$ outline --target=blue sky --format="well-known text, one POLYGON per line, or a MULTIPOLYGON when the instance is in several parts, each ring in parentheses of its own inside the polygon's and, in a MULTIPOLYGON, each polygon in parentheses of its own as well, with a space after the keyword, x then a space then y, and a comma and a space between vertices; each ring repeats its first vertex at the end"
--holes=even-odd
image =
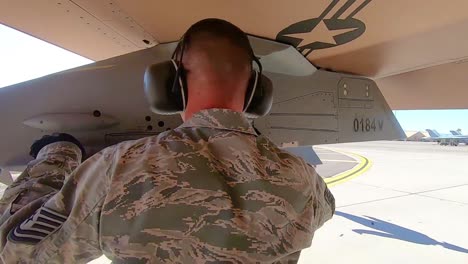
MULTIPOLYGON (((45 75, 91 63, 93 61, 33 37, 0 24, 0 66, 0 88, 24 81, 40 77, 45 75)), ((468 110, 404 110, 394 112, 404 130, 424 130, 427 128, 435 129, 443 133, 449 133, 449 130, 461 128, 464 134, 468 134, 468 110)))
POLYGON ((459 128, 462 129, 462 134, 468 134, 468 110, 402 110, 394 111, 394 113, 401 125, 403 129, 408 130, 425 130, 426 128, 435 129, 439 132, 449 134, 449 130, 455 130, 459 128))

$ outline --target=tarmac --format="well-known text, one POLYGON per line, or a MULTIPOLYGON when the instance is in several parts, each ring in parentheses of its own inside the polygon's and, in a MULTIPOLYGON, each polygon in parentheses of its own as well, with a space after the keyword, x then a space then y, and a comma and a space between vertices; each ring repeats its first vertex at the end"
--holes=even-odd
POLYGON ((317 166, 316 169, 317 173, 324 178, 330 178, 337 175, 341 173, 349 170, 358 165, 359 161, 354 158, 348 154, 331 150, 331 149, 320 147, 314 147, 313 149, 319 157, 323 164, 317 166))
POLYGON ((435 143, 382 141, 314 146, 314 148, 324 163, 316 168, 319 173, 329 174, 330 168, 335 169, 332 163, 326 161, 334 154, 328 154, 332 149, 341 153, 345 152, 351 157, 358 155, 368 160, 370 164, 365 172, 350 179, 346 179, 331 187, 337 206, 335 216, 316 232, 311 247, 302 251, 299 263, 373 263, 468 263, 468 146, 462 145, 456 147, 440 146, 435 143))

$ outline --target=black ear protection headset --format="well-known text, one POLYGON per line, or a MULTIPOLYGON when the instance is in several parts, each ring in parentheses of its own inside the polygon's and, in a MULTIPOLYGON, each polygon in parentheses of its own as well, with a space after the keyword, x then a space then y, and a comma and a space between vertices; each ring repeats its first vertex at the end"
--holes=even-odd
MULTIPOLYGON (((188 99, 188 92, 186 78, 186 72, 183 66, 182 61, 186 45, 186 38, 187 32, 181 39, 178 44, 172 55, 171 60, 152 65, 147 68, 144 77, 145 93, 153 111, 158 114, 175 114, 184 111, 187 105, 188 99)), ((252 65, 252 72, 248 85, 243 110, 248 116, 253 118, 266 115, 271 110, 273 93, 272 83, 267 77, 262 74, 262 66, 259 60, 255 55, 251 47, 249 46, 251 59, 258 66, 258 72, 252 65)))

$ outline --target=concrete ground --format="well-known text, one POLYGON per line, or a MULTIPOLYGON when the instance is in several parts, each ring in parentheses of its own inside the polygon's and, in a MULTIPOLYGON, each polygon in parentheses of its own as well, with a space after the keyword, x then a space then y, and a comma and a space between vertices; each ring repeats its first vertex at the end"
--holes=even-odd
MULTIPOLYGON (((313 148, 318 150, 322 147, 359 154, 371 160, 373 164, 369 170, 358 177, 330 188, 336 199, 337 208, 335 216, 316 232, 312 247, 303 251, 299 263, 404 263, 468 263, 468 146, 461 145, 457 147, 440 146, 434 143, 408 142, 368 142, 317 146, 313 148)), ((326 158, 318 151, 320 158, 326 158)))
POLYGON ((329 178, 346 171, 351 169, 358 164, 358 161, 352 157, 343 153, 338 152, 323 148, 318 146, 313 148, 316 153, 319 157, 323 164, 317 166, 316 169, 317 173, 324 178, 329 178))

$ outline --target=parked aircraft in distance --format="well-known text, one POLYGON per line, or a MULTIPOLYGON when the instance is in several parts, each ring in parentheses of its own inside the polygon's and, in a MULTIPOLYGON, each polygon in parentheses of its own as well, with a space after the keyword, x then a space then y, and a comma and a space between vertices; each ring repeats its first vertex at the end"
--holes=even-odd
POLYGON ((458 136, 468 137, 468 135, 463 135, 460 131, 456 130, 451 130, 449 131, 453 134, 451 135, 458 136))
POLYGON ((453 133, 457 131, 449 131, 453 134, 452 135, 440 134, 437 130, 431 129, 427 129, 425 130, 429 133, 430 137, 426 137, 425 140, 429 140, 436 141, 441 145, 445 145, 458 146, 460 142, 461 143, 468 145, 468 136, 461 135, 454 135, 453 133))

